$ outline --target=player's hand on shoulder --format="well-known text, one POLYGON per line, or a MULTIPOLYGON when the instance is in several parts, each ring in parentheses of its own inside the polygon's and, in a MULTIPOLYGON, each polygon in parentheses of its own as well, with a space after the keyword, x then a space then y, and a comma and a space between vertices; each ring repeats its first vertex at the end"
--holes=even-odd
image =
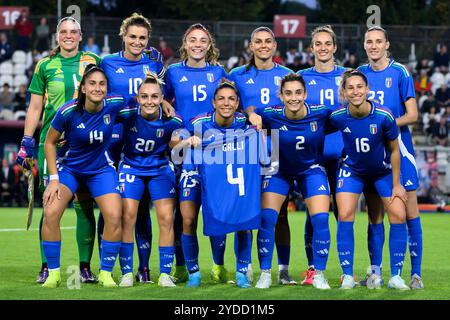
POLYGON ((256 126, 256 127, 259 132, 262 128, 262 117, 254 112, 250 114, 248 118, 249 122, 253 125, 256 126))
POLYGON ((164 99, 161 105, 163 112, 167 118, 172 118, 176 115, 175 110, 171 104, 165 100, 164 99))

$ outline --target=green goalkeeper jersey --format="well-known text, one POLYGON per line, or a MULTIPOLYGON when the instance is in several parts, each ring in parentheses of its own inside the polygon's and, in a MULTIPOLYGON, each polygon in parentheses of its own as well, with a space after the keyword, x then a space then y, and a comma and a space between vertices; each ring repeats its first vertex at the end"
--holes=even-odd
POLYGON ((86 66, 91 63, 98 65, 101 59, 96 55, 90 52, 79 52, 71 58, 65 58, 59 53, 52 57, 47 57, 40 60, 36 66, 28 91, 34 94, 40 95, 45 97, 45 103, 39 142, 40 146, 44 144, 47 132, 57 110, 66 102, 77 97, 78 93, 78 87, 86 66))

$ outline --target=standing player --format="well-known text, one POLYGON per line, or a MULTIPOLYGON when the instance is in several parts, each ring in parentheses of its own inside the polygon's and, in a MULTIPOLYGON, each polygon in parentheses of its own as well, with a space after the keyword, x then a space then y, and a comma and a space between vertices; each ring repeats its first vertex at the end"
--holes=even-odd
MULTIPOLYGON (((57 110, 66 102, 77 97, 79 82, 88 63, 99 64, 100 58, 93 53, 77 51, 82 40, 81 27, 77 20, 71 17, 65 17, 59 21, 56 30, 57 48, 47 57, 39 61, 35 69, 29 89, 31 93, 31 98, 25 121, 24 134, 16 161, 22 166, 27 166, 25 159, 32 157, 35 142, 33 136, 36 130, 43 108, 44 111, 39 141, 38 159, 41 191, 43 192, 48 183, 48 172, 44 152, 44 142, 51 122, 57 110)), ((80 280, 84 283, 92 283, 97 281, 89 268, 95 240, 95 221, 91 196, 79 190, 74 201, 74 206, 77 216, 77 229, 76 234, 80 263, 80 280)), ((43 284, 48 276, 48 268, 41 242, 40 246, 42 265, 36 282, 43 284)), ((42 229, 42 217, 39 228, 42 229)), ((39 235, 41 240, 41 231, 39 235)))
MULTIPOLYGON (((413 79, 406 67, 396 62, 388 57, 389 42, 387 32, 382 28, 377 26, 368 29, 365 35, 364 47, 369 60, 368 64, 359 67, 360 71, 366 75, 370 88, 369 99, 375 100, 382 106, 389 108, 396 119, 396 123, 400 129, 398 140, 401 156, 401 174, 402 184, 408 193, 408 201, 406 205, 406 211, 410 254, 411 260, 411 275, 410 288, 415 289, 423 289, 423 283, 421 277, 422 247, 422 230, 418 208, 416 191, 419 182, 412 139, 408 126, 416 122, 418 118, 417 103, 415 97, 413 79)), ((376 267, 371 273, 381 276, 382 249, 384 242, 383 214, 377 210, 378 216, 369 215, 370 220, 368 236, 368 243, 370 255, 371 265, 376 267)), ((380 203, 379 197, 367 196, 366 199, 380 203)))
MULTIPOLYGON (((156 210, 159 226, 159 243, 160 273, 158 285, 164 287, 175 287, 173 281, 169 274, 171 270, 175 248, 174 246, 173 216, 176 194, 176 186, 175 175, 166 156, 166 149, 180 142, 175 132, 183 127, 181 119, 177 116, 170 118, 164 118, 161 106, 163 98, 161 81, 153 74, 148 74, 139 88, 137 98, 139 106, 128 110, 124 110, 120 117, 123 124, 124 136, 123 159, 119 166, 119 178, 123 204, 122 235, 122 245, 120 251, 120 263, 123 275, 119 287, 131 287, 133 283, 133 231, 140 201, 146 186, 149 191, 156 210)), ((189 143, 192 139, 185 139, 183 143, 189 143)))
MULTIPOLYGON (((371 185, 380 196, 387 211, 391 226, 389 240, 391 271, 391 278, 388 284, 388 288, 403 290, 410 289, 401 277, 407 242, 406 218, 405 205, 407 198, 406 192, 400 181, 400 155, 398 143, 398 128, 392 113, 387 110, 377 106, 374 102, 367 100, 369 89, 367 79, 360 71, 350 70, 343 74, 341 89, 342 96, 348 101, 348 106, 339 109, 331 114, 330 125, 341 131, 343 135, 345 157, 339 166, 336 196, 339 209, 339 217, 337 235, 337 241, 338 255, 343 272, 341 289, 352 289, 355 285, 353 274, 354 234, 353 227, 358 200, 366 185, 371 185)), ((380 288, 381 282, 379 278, 375 283, 367 282, 368 288, 380 288)))
MULTIPOLYGON (((157 61, 152 58, 151 52, 146 50, 151 32, 151 25, 149 20, 139 14, 135 13, 124 19, 121 25, 119 35, 122 38, 124 50, 104 57, 100 65, 104 69, 108 79, 108 93, 119 94, 125 97, 128 104, 134 104, 138 88, 144 79, 147 72, 152 72, 157 74, 159 79, 164 80, 166 70, 161 61, 157 61)), ((146 191, 143 198, 140 202, 139 211, 135 229, 135 236, 139 259, 139 265, 136 277, 136 282, 148 283, 152 283, 149 270, 149 260, 151 252, 152 235, 148 192, 146 191)), ((121 124, 116 124, 115 129, 117 130, 116 134, 121 134, 121 124)), ((99 219, 99 235, 101 233, 102 218, 100 214, 99 219)), ((169 103, 165 103, 165 108, 169 103)))
POLYGON ((313 227, 312 243, 313 249, 313 262, 316 267, 313 286, 319 289, 331 289, 324 275, 330 243, 330 235, 328 222, 329 198, 328 180, 322 164, 322 154, 325 135, 325 124, 331 111, 325 105, 310 105, 305 102, 307 94, 304 78, 296 74, 289 74, 282 78, 280 88, 280 97, 284 105, 256 109, 255 113, 249 113, 249 120, 253 123, 258 123, 261 116, 264 127, 272 131, 272 140, 275 129, 279 134, 279 170, 275 175, 265 177, 263 184, 262 207, 262 223, 257 235, 258 252, 261 268, 261 275, 255 287, 260 288, 269 288, 272 282, 271 275, 271 266, 274 241, 274 234, 277 217, 294 181, 305 200, 313 227))
MULTIPOLYGON (((167 73, 165 98, 170 101, 174 98, 174 106, 177 112, 187 122, 202 113, 208 112, 213 109, 212 103, 214 92, 222 78, 227 76, 225 70, 218 63, 219 51, 215 46, 215 40, 209 31, 201 24, 197 23, 190 26, 183 35, 182 43, 180 48, 181 62, 169 66, 167 73)), ((183 247, 183 252, 190 278, 188 286, 195 286, 200 283, 199 272, 193 279, 191 275, 199 271, 198 260, 198 242, 196 234, 197 221, 200 205, 200 199, 193 198, 194 193, 184 190, 188 185, 186 179, 180 179, 180 206, 183 224, 182 228, 181 243, 183 247)), ((211 273, 211 277, 214 282, 227 282, 227 272, 224 266, 224 259, 226 235, 210 237, 214 263, 211 273)), ((174 275, 178 280, 182 277, 183 267, 177 265, 174 275)), ((186 178, 186 174, 181 176, 186 178)))
MULTIPOLYGON (((315 63, 314 67, 298 71, 305 81, 307 92, 308 92, 307 101, 310 105, 325 105, 332 111, 336 110, 339 104, 339 85, 342 74, 346 69, 335 64, 334 55, 337 49, 336 36, 330 25, 320 26, 313 30, 312 35, 311 48, 315 58, 315 63)), ((338 160, 342 154, 343 145, 341 132, 337 131, 326 135, 325 139, 323 155, 324 166, 326 170, 331 192, 333 196, 334 211, 337 219, 337 209, 335 198, 336 173, 338 160)), ((308 267, 305 278, 301 283, 303 285, 312 285, 315 272, 313 261, 312 241, 313 235, 313 228, 310 215, 308 213, 306 217, 304 236, 306 254, 308 262, 308 267)))
POLYGON ((49 275, 42 287, 55 288, 61 283, 60 264, 61 241, 60 222, 63 212, 81 183, 85 183, 90 193, 100 208, 105 220, 105 225, 101 255, 99 281, 100 285, 107 287, 117 287, 112 277, 112 270, 120 248, 122 207, 118 190, 118 182, 116 170, 110 163, 107 152, 107 148, 111 139, 114 121, 124 104, 124 97, 116 96, 106 97, 107 81, 104 71, 93 64, 89 64, 80 82, 78 98, 63 105, 57 112, 48 131, 44 148, 49 171, 49 184, 46 189, 43 197, 44 211, 44 217, 42 229, 42 242, 44 253, 48 263, 49 275), (56 157, 56 145, 63 133, 68 142, 68 150, 57 166, 56 157))
MULTIPOLYGON (((276 51, 277 45, 274 34, 270 28, 262 26, 257 28, 252 32, 249 46, 252 54, 249 64, 231 70, 229 77, 230 80, 235 82, 240 94, 241 105, 243 110, 250 112, 254 109, 274 105, 280 105, 281 102, 277 94, 282 77, 293 72, 289 69, 274 62, 272 59, 276 51)), ((279 266, 279 283, 284 284, 297 284, 289 276, 288 271, 290 252, 290 234, 289 225, 287 219, 287 200, 281 211, 278 220, 275 237, 277 247, 279 266)), ((250 265, 248 275, 252 278, 251 266, 250 265)), ((251 233, 247 241, 252 242, 251 233)))

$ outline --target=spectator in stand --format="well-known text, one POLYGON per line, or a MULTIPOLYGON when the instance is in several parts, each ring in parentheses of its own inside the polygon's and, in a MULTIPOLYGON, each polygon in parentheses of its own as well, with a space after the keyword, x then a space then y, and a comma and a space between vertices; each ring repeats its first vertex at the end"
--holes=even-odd
POLYGON ((233 69, 237 67, 242 66, 246 64, 246 60, 244 56, 242 55, 241 54, 238 58, 238 62, 233 65, 231 69, 233 69))
POLYGON ((285 62, 279 50, 276 50, 276 51, 273 57, 272 56, 272 61, 280 65, 285 65, 285 62))
POLYGON ((434 57, 434 68, 436 69, 440 69, 442 73, 443 71, 442 67, 443 68, 446 70, 448 70, 449 64, 449 56, 446 45, 441 45, 439 52, 436 53, 434 57))
POLYGON ((418 92, 421 96, 423 95, 430 91, 432 87, 432 84, 426 70, 425 69, 421 69, 419 74, 415 76, 414 86, 417 93, 418 92))
POLYGON ((431 91, 432 91, 434 95, 439 87, 440 88, 444 83, 445 85, 445 77, 443 73, 440 68, 436 68, 434 72, 430 78, 432 85, 431 91))
POLYGON ((15 191, 15 200, 19 207, 23 207, 27 201, 27 185, 22 175, 22 171, 20 166, 14 161, 12 166, 14 175, 14 181, 13 188, 15 191))
POLYGON ((290 64, 286 66, 286 67, 290 69, 296 73, 297 71, 301 70, 302 66, 301 56, 296 56, 298 57, 295 57, 293 64, 290 64))
POLYGON ((29 50, 29 44, 31 37, 33 33, 33 26, 28 16, 28 11, 26 10, 22 10, 21 13, 17 19, 14 28, 16 30, 17 36, 17 50, 22 50, 26 52, 30 51, 29 50))
POLYGON ((347 68, 351 68, 354 69, 358 68, 359 64, 359 60, 356 55, 356 54, 351 53, 353 54, 350 54, 348 60, 345 61, 343 66, 347 68))
POLYGON ((445 83, 441 85, 441 87, 437 90, 436 91, 435 97, 437 108, 440 109, 445 110, 446 107, 450 105, 450 88, 448 88, 446 83, 445 83))
POLYGON ((417 75, 418 74, 420 75, 422 70, 424 70, 426 73, 428 77, 430 77, 432 73, 432 68, 430 67, 430 63, 429 59, 423 57, 417 65, 416 68, 417 75))
POLYGON ((307 58, 307 60, 302 60, 303 62, 300 67, 301 70, 309 68, 314 66, 315 62, 314 61, 314 56, 306 56, 307 58))
POLYGON ((8 39, 6 33, 2 32, 0 34, 0 63, 1 63, 11 58, 13 50, 12 52, 11 44, 8 41, 8 39))
POLYGON ((95 40, 93 36, 89 36, 87 42, 84 46, 83 49, 83 51, 86 51, 94 53, 97 55, 100 55, 100 50, 99 46, 95 43, 95 40))
POLYGON ((159 46, 158 51, 162 54, 165 67, 166 67, 170 64, 172 64, 174 57, 174 52, 173 50, 162 37, 161 37, 159 41, 159 46))
POLYGON ((424 133, 428 136, 432 134, 432 129, 434 124, 439 122, 441 118, 441 115, 437 110, 434 106, 430 108, 430 112, 427 112, 423 114, 423 127, 424 133))
POLYGON ((0 110, 7 109, 11 110, 12 112, 13 107, 14 93, 10 91, 10 86, 8 83, 4 83, 2 92, 0 94, 0 110))
POLYGON ((14 198, 14 182, 15 178, 13 169, 10 165, 8 159, 4 158, 2 161, 2 169, 0 172, 0 200, 3 205, 8 204, 10 207, 14 198))
POLYGON ((435 123, 432 128, 432 138, 433 142, 437 145, 443 146, 444 147, 448 145, 449 131, 447 120, 447 118, 445 115, 441 117, 439 122, 435 123))
POLYGON ((14 112, 21 111, 26 111, 26 109, 29 103, 30 97, 28 93, 27 92, 27 86, 23 84, 19 86, 19 90, 15 95, 13 103, 14 107, 14 112))
POLYGON ((37 26, 36 31, 36 39, 34 47, 39 53, 47 52, 48 51, 50 47, 49 38, 50 31, 49 27, 47 23, 47 18, 43 17, 44 18, 41 18, 39 26, 37 26))
POLYGON ((421 106, 420 110, 421 114, 430 113, 430 111, 432 107, 436 108, 436 102, 434 97, 431 91, 428 91, 426 94, 427 98, 426 99, 421 106))
POLYGON ((298 51, 296 47, 294 46, 290 46, 289 50, 287 51, 285 55, 286 55, 286 65, 290 65, 294 64, 294 61, 296 57, 300 57, 301 55, 298 51))

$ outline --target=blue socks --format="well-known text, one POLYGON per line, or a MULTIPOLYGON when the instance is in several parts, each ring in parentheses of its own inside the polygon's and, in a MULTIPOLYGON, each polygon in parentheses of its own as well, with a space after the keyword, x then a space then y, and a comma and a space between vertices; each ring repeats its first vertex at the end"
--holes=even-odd
POLYGON ((275 232, 275 226, 277 222, 278 214, 275 210, 268 208, 262 210, 262 215, 261 226, 259 230, 258 229, 257 240, 258 256, 260 264, 260 269, 264 270, 271 269, 272 259, 273 255, 275 232))
POLYGON ((309 213, 306 210, 306 216, 305 227, 304 236, 305 250, 308 263, 308 267, 314 265, 314 261, 313 246, 312 247, 313 239, 313 227, 309 213))
POLYGON ((251 254, 252 236, 252 232, 241 231, 243 232, 236 232, 235 235, 234 247, 236 258, 236 271, 246 274, 248 269, 248 264, 251 263, 251 254))
POLYGON ((354 250, 354 222, 348 222, 338 221, 337 234, 337 245, 338 255, 343 274, 353 276, 354 250))
POLYGON ((60 261, 61 245, 61 241, 42 241, 43 250, 47 261, 47 265, 49 270, 59 269, 60 267, 60 261))
POLYGON ((401 275, 402 270, 404 262, 405 255, 407 243, 407 226, 405 222, 400 224, 390 224, 389 242, 390 258, 391 276, 401 275))
POLYGON ((199 271, 198 259, 199 253, 199 248, 197 236, 195 236, 183 234, 181 236, 182 251, 183 251, 187 269, 190 274, 199 271))
POLYGON ((122 273, 124 275, 128 273, 133 272, 133 257, 134 243, 126 243, 122 242, 121 245, 119 253, 119 260, 122 273))
POLYGON ((113 268, 121 247, 121 242, 119 241, 113 242, 107 241, 103 238, 102 243, 101 257, 100 264, 100 269, 105 271, 112 272, 113 268))
POLYGON ((368 246, 370 261, 372 268, 372 273, 376 273, 381 276, 382 272, 382 260, 383 248, 385 240, 384 223, 378 224, 368 224, 368 246))
POLYGON ((409 249, 410 253, 411 265, 411 275, 416 274, 421 277, 421 272, 422 252, 423 248, 422 231, 420 217, 418 217, 410 220, 407 220, 408 234, 409 249))
POLYGON ((172 268, 175 250, 175 246, 167 246, 165 247, 159 246, 159 250, 160 268, 160 274, 163 273, 170 274, 172 268))
POLYGON ((174 244, 175 250, 176 266, 184 266, 185 264, 184 256, 182 248, 181 237, 182 237, 183 221, 178 201, 177 202, 177 203, 174 214, 174 244))
POLYGON ((291 246, 289 245, 281 245, 277 244, 276 247, 277 248, 278 264, 280 266, 289 266, 290 258, 290 252, 291 246))
POLYGON ((210 241, 213 259, 214 263, 217 265, 224 265, 224 256, 226 245, 226 234, 224 235, 214 236, 210 236, 210 241))
POLYGON ((150 213, 148 212, 138 212, 135 227, 135 237, 136 243, 139 259, 139 270, 149 269, 149 261, 151 253, 152 235, 152 227, 150 213))
POLYGON ((314 266, 316 270, 323 271, 325 270, 328 257, 329 250, 330 244, 330 234, 328 222, 329 213, 326 212, 316 214, 311 217, 311 221, 313 226, 313 242, 312 247, 314 254, 314 266))

